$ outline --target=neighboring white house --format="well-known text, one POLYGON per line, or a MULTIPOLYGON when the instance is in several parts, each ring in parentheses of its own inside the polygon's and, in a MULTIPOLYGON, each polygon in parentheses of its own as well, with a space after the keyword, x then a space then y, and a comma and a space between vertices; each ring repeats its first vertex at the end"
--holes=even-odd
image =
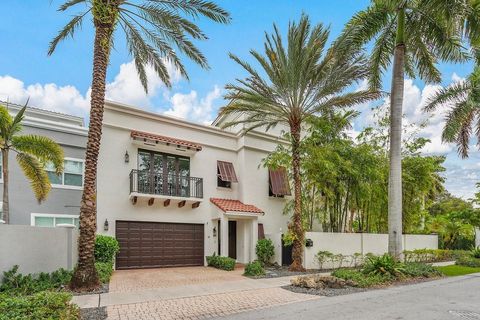
POLYGON ((270 171, 260 163, 280 143, 286 143, 280 136, 279 128, 272 133, 254 131, 242 136, 242 130, 223 130, 219 128, 224 120, 220 118, 215 121, 213 126, 202 125, 112 102, 106 102, 98 170, 97 228, 99 233, 115 236, 120 241, 121 251, 116 260, 117 268, 142 268, 151 267, 204 265, 206 255, 218 254, 235 258, 238 262, 245 263, 255 259, 255 245, 259 236, 286 231, 288 219, 283 213, 286 198, 290 193, 285 170, 270 171))

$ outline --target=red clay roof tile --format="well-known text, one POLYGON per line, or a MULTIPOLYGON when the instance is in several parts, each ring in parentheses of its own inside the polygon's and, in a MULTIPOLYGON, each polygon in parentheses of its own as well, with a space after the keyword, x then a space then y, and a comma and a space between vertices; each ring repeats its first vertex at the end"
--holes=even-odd
POLYGON ((146 139, 167 143, 174 145, 178 145, 190 148, 195 149, 198 151, 202 150, 202 146, 196 143, 188 141, 160 135, 154 134, 138 131, 131 131, 131 137, 133 138, 146 139))
POLYGON ((225 212, 229 211, 240 212, 246 212, 253 213, 262 214, 265 212, 253 205, 245 204, 241 202, 238 200, 224 199, 218 198, 210 198, 210 201, 223 211, 225 212))

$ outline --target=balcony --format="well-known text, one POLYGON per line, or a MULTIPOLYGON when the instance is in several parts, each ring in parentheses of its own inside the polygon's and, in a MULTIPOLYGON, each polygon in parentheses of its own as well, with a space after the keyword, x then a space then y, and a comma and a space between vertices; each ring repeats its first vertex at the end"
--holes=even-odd
POLYGON ((177 201, 179 207, 183 207, 187 202, 192 203, 192 208, 198 207, 203 198, 203 179, 197 177, 183 176, 172 174, 167 174, 133 169, 130 174, 130 197, 133 204, 136 204, 138 198, 148 198, 148 204, 153 206, 155 199, 164 199, 163 206, 168 206, 172 200, 177 201))

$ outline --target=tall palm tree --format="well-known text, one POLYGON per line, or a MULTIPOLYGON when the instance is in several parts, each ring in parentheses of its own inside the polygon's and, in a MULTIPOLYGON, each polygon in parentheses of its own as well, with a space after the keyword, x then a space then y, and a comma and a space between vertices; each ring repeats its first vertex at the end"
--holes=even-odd
POLYGON ((372 88, 380 88, 383 74, 388 68, 393 67, 390 97, 390 128, 389 157, 390 161, 389 178, 388 222, 389 230, 389 253, 399 259, 402 252, 402 189, 401 147, 402 113, 404 94, 404 82, 405 74, 412 78, 418 77, 427 82, 436 83, 441 82, 441 74, 437 67, 438 62, 451 61, 455 62, 467 60, 468 56, 462 49, 460 30, 457 19, 461 11, 450 17, 442 16, 433 4, 445 8, 453 1, 449 0, 372 0, 371 5, 366 9, 355 14, 347 24, 340 38, 341 40, 350 42, 352 46, 361 46, 368 43, 373 43, 370 59, 371 76, 369 81, 372 88))
POLYGON ((10 152, 15 152, 17 161, 25 176, 29 180, 36 199, 40 202, 45 200, 51 188, 50 182, 47 174, 43 166, 48 163, 52 164, 57 174, 62 173, 64 157, 63 149, 54 141, 47 137, 29 134, 27 135, 21 135, 22 127, 26 105, 19 110, 15 117, 11 116, 6 106, 0 104, 0 147, 2 159, 3 191, 3 219, 8 225, 9 221, 9 158, 10 152))
POLYGON ((287 41, 285 45, 278 29, 274 24, 274 32, 266 36, 263 54, 251 49, 251 54, 261 68, 258 72, 249 64, 231 53, 230 57, 247 71, 248 77, 244 79, 237 79, 236 83, 226 85, 228 92, 225 97, 231 101, 220 113, 227 116, 231 121, 224 123, 225 127, 245 125, 245 132, 262 127, 267 130, 279 124, 288 127, 291 141, 292 166, 294 183, 294 207, 292 221, 289 227, 294 236, 293 251, 293 262, 289 269, 297 271, 303 269, 302 263, 304 240, 304 232, 302 224, 301 204, 300 151, 300 144, 303 126, 308 118, 314 115, 331 112, 332 109, 349 107, 379 97, 378 93, 368 90, 345 92, 355 82, 367 76, 368 72, 364 57, 357 51, 352 50, 346 54, 341 54, 337 49, 342 43, 327 49, 326 45, 329 35, 329 29, 320 24, 312 26, 308 17, 303 14, 299 22, 289 24, 287 41))
POLYGON ((94 265, 94 246, 96 227, 96 180, 97 162, 100 144, 105 94, 105 86, 107 69, 116 31, 122 32, 126 38, 126 42, 129 53, 133 56, 138 74, 145 91, 148 91, 145 67, 152 66, 156 73, 165 84, 170 88, 170 79, 166 66, 167 62, 171 63, 178 69, 182 76, 188 79, 187 73, 176 51, 180 52, 204 68, 208 68, 207 60, 190 39, 203 40, 208 38, 193 21, 202 16, 219 23, 227 23, 231 20, 229 14, 213 2, 200 0, 150 0, 138 1, 116 0, 69 0, 59 7, 59 11, 64 11, 76 5, 81 5, 83 12, 74 16, 52 41, 48 53, 52 55, 59 42, 73 35, 87 17, 91 16, 95 30, 92 85, 91 86, 91 98, 90 121, 86 151, 84 188, 80 212, 79 258, 78 264, 70 284, 73 289, 84 290, 96 287, 100 284, 94 265))
POLYGON ((470 138, 473 133, 477 138, 477 144, 480 148, 480 67, 476 66, 473 73, 465 80, 457 82, 445 88, 438 90, 433 97, 428 100, 424 110, 428 112, 434 111, 440 107, 451 107, 446 116, 446 122, 442 134, 442 139, 444 142, 457 144, 458 152, 462 158, 467 158, 469 152, 470 138))

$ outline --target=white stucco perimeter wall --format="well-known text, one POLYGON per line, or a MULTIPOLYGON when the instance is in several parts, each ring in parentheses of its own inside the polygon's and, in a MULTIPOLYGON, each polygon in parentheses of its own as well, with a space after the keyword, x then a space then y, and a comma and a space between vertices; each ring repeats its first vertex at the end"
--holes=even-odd
MULTIPOLYGON (((370 253, 378 255, 388 252, 388 234, 335 233, 321 232, 306 232, 306 239, 311 239, 314 246, 305 248, 304 257, 304 266, 308 269, 317 269, 319 268, 315 255, 320 251, 328 251, 334 254, 352 255, 355 253, 365 254, 370 253)), ((404 250, 425 249, 438 249, 438 235, 403 235, 404 250)), ((329 267, 328 264, 324 266, 329 267)))
POLYGON ((9 270, 15 265, 19 265, 19 272, 23 274, 45 272, 51 272, 61 268, 72 270, 76 263, 78 252, 77 248, 78 230, 71 228, 63 228, 59 227, 55 228, 28 226, 22 225, 0 225, 0 278, 2 273, 9 270))

